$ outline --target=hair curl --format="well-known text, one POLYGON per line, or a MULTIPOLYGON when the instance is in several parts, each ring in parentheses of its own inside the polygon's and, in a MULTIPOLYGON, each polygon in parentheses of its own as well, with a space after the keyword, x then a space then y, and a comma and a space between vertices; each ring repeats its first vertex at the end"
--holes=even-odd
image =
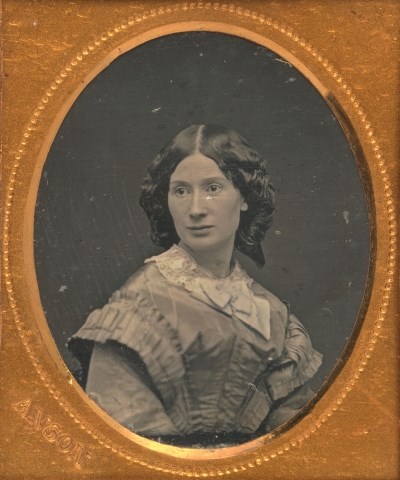
POLYGON ((175 136, 158 154, 149 167, 142 186, 142 191, 139 202, 150 222, 152 240, 157 245, 167 249, 179 241, 168 206, 168 195, 170 178, 179 163, 185 158, 196 153, 200 153, 213 160, 224 174, 241 194, 248 206, 248 210, 241 212, 240 222, 235 238, 235 246, 238 250, 252 259, 259 266, 264 266, 265 260, 261 243, 271 225, 275 208, 274 203, 275 191, 269 180, 266 161, 253 149, 249 145, 245 139, 236 132, 220 126, 207 124, 208 125, 193 125, 185 129, 175 136))

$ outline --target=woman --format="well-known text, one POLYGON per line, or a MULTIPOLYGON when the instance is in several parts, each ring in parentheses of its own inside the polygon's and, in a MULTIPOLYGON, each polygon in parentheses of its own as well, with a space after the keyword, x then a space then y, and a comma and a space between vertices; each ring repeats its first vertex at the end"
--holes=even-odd
POLYGON ((265 162, 238 133, 213 125, 194 125, 180 132, 155 158, 144 181, 140 203, 149 218, 153 242, 167 250, 163 254, 147 259, 144 267, 132 276, 103 309, 94 311, 70 342, 70 347, 88 367, 86 391, 99 405, 118 421, 136 433, 180 445, 219 445, 245 441, 267 432, 290 419, 313 396, 306 384, 321 364, 321 355, 313 349, 306 330, 278 298, 252 280, 233 258, 234 247, 261 266, 265 263, 261 243, 271 223, 274 210, 274 190, 269 182, 265 162))

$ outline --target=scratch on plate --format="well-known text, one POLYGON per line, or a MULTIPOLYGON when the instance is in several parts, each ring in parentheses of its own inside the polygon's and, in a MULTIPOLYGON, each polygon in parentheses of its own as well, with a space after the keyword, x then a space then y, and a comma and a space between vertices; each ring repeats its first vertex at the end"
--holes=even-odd
POLYGON ((292 68, 292 64, 291 64, 285 60, 284 59, 276 58, 275 59, 276 61, 286 64, 290 67, 292 68))

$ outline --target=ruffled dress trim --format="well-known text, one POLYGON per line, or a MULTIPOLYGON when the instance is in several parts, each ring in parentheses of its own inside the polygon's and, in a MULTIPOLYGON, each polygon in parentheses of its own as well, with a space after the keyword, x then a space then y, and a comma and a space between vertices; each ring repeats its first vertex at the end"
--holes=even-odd
POLYGON ((267 382, 272 399, 275 400, 285 397, 294 390, 304 384, 313 377, 321 365, 322 361, 322 355, 313 349, 309 335, 304 327, 294 315, 289 314, 289 319, 286 334, 285 348, 282 360, 275 370, 270 373, 267 379, 267 382))
POLYGON ((268 374, 263 377, 272 400, 275 401, 287 396, 299 387, 303 385, 315 375, 322 363, 323 355, 314 350, 309 358, 308 356, 307 362, 302 366, 293 362, 287 363, 268 374))
POLYGON ((180 341, 176 332, 159 312, 141 292, 137 291, 134 292, 124 288, 115 292, 106 306, 101 309, 93 311, 89 316, 86 322, 70 340, 68 345, 78 358, 80 357, 80 341, 98 342, 103 344, 109 341, 117 342, 128 347, 138 353, 144 362, 153 381, 158 387, 163 399, 173 399, 177 393, 174 386, 183 378, 185 371, 182 359, 180 341), (169 379, 168 383, 164 379, 169 379))
POLYGON ((266 373, 261 376, 258 383, 264 386, 271 398, 275 401, 287 396, 299 387, 303 385, 315 375, 322 363, 323 355, 313 348, 308 332, 296 316, 290 313, 289 306, 281 301, 274 295, 259 285, 254 282, 253 287, 256 295, 265 296, 269 301, 273 312, 279 312, 286 327, 284 350, 282 354, 270 367, 266 373))

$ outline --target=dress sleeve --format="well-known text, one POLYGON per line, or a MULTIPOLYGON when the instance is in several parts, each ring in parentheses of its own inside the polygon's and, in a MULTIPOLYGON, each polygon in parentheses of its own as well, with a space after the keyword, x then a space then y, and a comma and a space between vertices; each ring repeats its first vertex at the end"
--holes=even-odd
POLYGON ((135 365, 129 357, 129 352, 124 353, 124 349, 121 345, 110 343, 103 344, 95 343, 90 362, 86 387, 86 391, 93 400, 116 420, 134 432, 146 435, 154 435, 177 434, 178 432, 168 416, 160 400, 137 372, 135 365))
POLYGON ((306 384, 297 388, 290 394, 286 397, 275 403, 272 408, 266 419, 266 433, 282 425, 294 417, 302 408, 309 401, 314 397, 315 393, 306 384))
MULTIPOLYGON (((107 381, 113 394, 120 389, 125 400, 126 391, 130 393, 135 387, 129 387, 131 381, 133 385, 138 384, 142 393, 143 389, 135 375, 143 382, 142 371, 135 370, 130 354, 140 358, 140 364, 145 367, 146 375, 153 382, 149 392, 156 392, 163 406, 174 404, 175 398, 185 372, 178 334, 153 302, 146 275, 142 271, 139 275, 135 275, 119 290, 114 293, 107 304, 103 308, 95 310, 91 313, 84 324, 71 338, 68 343, 69 348, 82 365, 82 384, 86 384, 86 390, 93 390, 93 378, 98 379, 96 395, 101 395, 104 408, 119 415, 117 407, 108 404, 113 398, 105 398, 101 385, 102 375, 97 359, 100 355, 100 366, 107 359, 106 367, 108 372, 107 381), (110 349, 113 344, 119 345, 119 352, 131 352, 117 359, 114 366, 110 359, 111 351, 115 357, 117 351, 110 349), (117 380, 120 372, 124 380, 117 380), (130 360, 130 368, 126 360, 127 356, 130 360)), ((135 426, 134 431, 140 431, 135 426)))
POLYGON ((178 381, 184 374, 184 370, 177 333, 170 325, 155 305, 145 284, 141 281, 134 284, 129 284, 114 293, 107 304, 103 308, 95 310, 91 313, 84 324, 68 341, 68 347, 82 364, 86 370, 94 344, 105 344, 112 342, 128 347, 140 356, 155 384, 163 386, 162 396, 165 401, 174 396, 175 392, 167 380, 178 381))
POLYGON ((285 343, 283 353, 272 366, 263 379, 270 395, 274 402, 291 394, 294 390, 303 385, 312 378, 322 363, 322 355, 313 348, 310 338, 305 328, 297 318, 293 314, 288 314, 288 323, 286 328, 285 343))

